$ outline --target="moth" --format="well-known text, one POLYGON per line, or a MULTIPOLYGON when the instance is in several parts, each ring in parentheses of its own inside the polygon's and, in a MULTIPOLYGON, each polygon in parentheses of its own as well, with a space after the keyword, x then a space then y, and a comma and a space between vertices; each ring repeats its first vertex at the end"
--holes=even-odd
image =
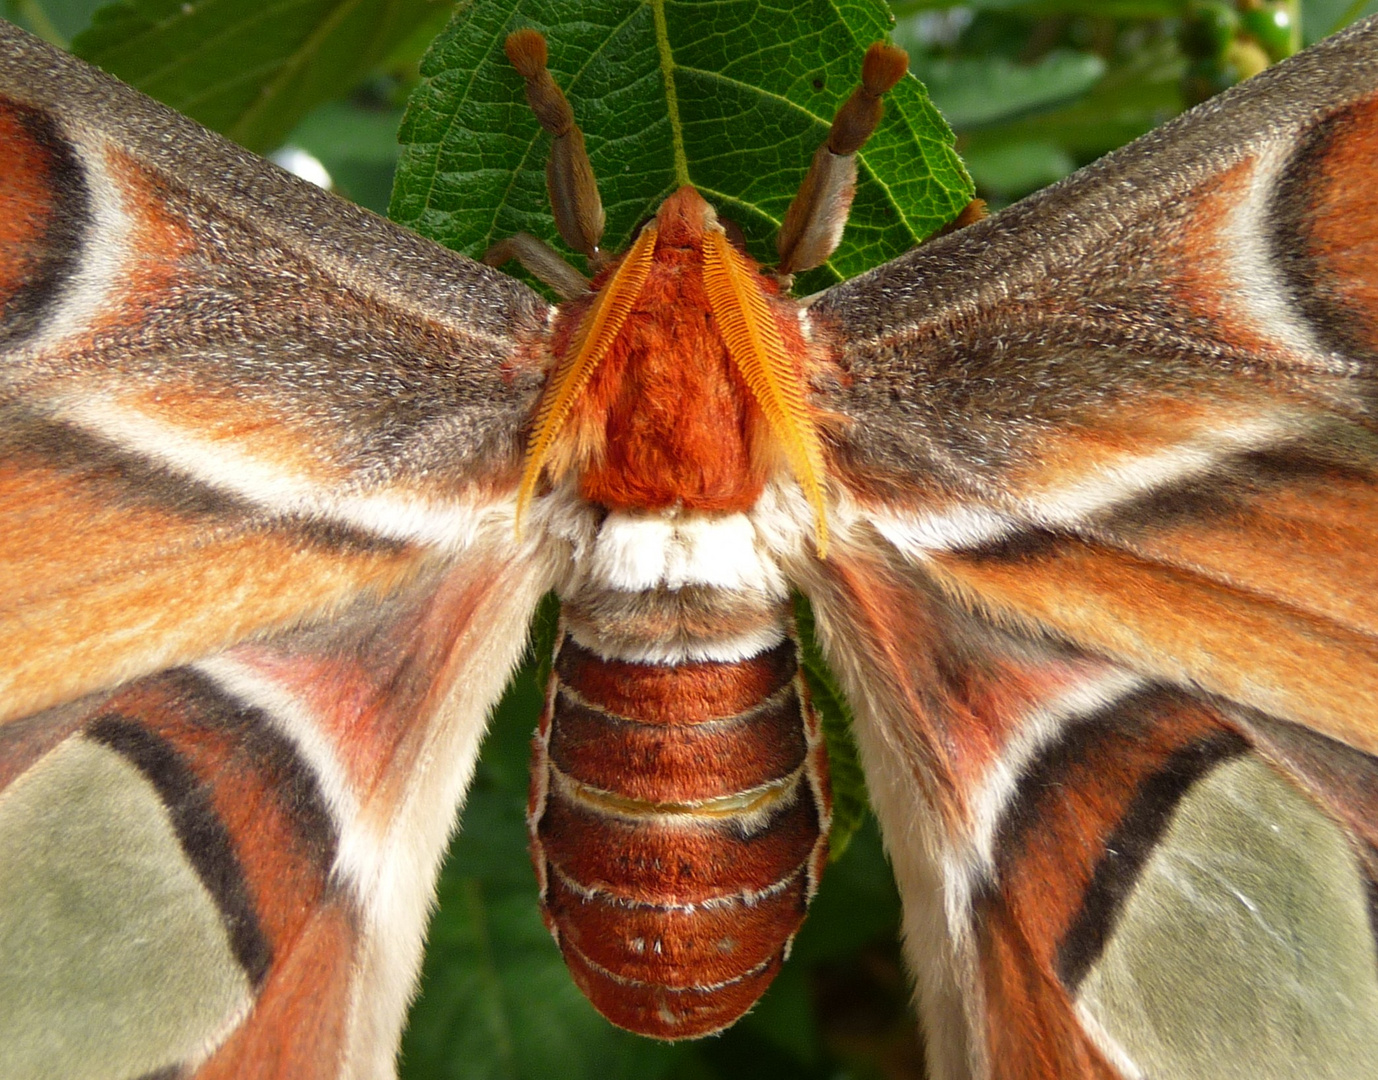
POLYGON ((754 264, 700 194, 676 191, 621 256, 601 253, 596 189, 578 135, 530 37, 512 50, 555 147, 549 174, 558 221, 600 267, 591 286, 521 238, 508 246, 570 297, 552 306, 525 285, 313 189, 74 60, 0 23, 0 602, 4 689, 0 749, 0 1073, 6 1076, 391 1076, 435 877, 490 709, 523 648, 532 608, 553 587, 563 600, 563 635, 537 747, 531 818, 548 917, 586 990, 613 1019, 663 1037, 709 1031, 746 1007, 731 990, 779 964, 820 864, 828 810, 816 737, 790 642, 789 589, 812 602, 822 646, 855 711, 860 753, 904 902, 905 946, 934 1078, 1360 1076, 1377 1070, 1378 572, 1374 567, 1378 306, 1378 21, 1365 20, 1040 194, 812 298, 790 297, 787 273, 831 251, 849 199, 848 158, 889 76, 872 71, 816 159, 774 271, 754 264))

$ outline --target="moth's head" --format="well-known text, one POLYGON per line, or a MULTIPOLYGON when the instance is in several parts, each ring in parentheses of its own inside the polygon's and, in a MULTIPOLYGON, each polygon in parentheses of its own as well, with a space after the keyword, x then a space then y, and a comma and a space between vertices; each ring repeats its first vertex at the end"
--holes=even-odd
POLYGON ((658 232, 658 248, 677 248, 694 249, 701 248, 705 231, 711 228, 720 228, 715 210, 693 187, 685 185, 679 188, 662 203, 655 218, 658 232))

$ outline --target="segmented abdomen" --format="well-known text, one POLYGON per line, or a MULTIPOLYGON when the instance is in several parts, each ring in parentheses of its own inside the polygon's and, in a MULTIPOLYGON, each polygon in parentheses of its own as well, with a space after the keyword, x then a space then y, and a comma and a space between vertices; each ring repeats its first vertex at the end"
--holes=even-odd
MULTIPOLYGON (((765 647, 742 659, 658 663, 608 658, 616 633, 602 634, 587 621, 601 605, 567 603, 562 637, 534 750, 529 826, 544 916, 578 985, 604 1016, 621 1027, 662 1039, 698 1038, 726 1027, 752 1006, 778 971, 812 896, 826 857, 830 807, 824 746, 802 682, 787 604, 771 606, 765 647)), ((663 592, 642 595, 643 608, 676 607, 673 623, 683 630, 684 597, 663 592)))

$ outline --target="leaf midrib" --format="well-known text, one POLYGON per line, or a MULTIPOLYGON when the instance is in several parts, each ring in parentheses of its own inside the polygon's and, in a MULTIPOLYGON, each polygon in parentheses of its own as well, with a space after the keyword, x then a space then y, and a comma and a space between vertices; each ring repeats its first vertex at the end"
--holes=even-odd
POLYGON ((676 187, 692 186, 689 173, 674 75, 677 68, 670 43, 663 0, 651 0, 655 40, 666 101, 667 113, 671 126, 671 141, 676 187))

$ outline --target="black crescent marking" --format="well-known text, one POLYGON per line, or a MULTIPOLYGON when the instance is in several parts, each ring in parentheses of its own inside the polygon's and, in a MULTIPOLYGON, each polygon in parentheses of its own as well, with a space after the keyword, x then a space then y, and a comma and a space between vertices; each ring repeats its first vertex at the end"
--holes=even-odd
MULTIPOLYGON (((1373 348, 1374 326, 1365 324, 1364 315, 1337 294, 1337 278, 1315 250, 1311 234, 1317 176, 1325 177, 1324 160, 1334 143, 1359 126, 1354 107, 1338 110, 1312 129, 1288 162, 1278 182, 1268 221, 1268 242, 1272 258, 1306 320, 1308 328, 1324 349, 1355 359, 1378 361, 1373 348)), ((1367 397, 1372 404, 1376 396, 1371 390, 1367 397)))
MULTIPOLYGON (((220 909, 235 956, 256 988, 260 987, 273 961, 271 946, 259 922, 256 908, 233 838, 214 808, 209 788, 196 775, 171 742, 134 720, 112 711, 97 717, 87 729, 87 736, 122 754, 148 778, 162 796, 186 856, 220 909)), ((276 729, 261 710, 240 703, 199 672, 183 668, 155 677, 169 684, 177 701, 176 713, 194 739, 196 729, 232 734, 236 757, 243 767, 269 779, 269 785, 294 828, 299 851, 308 856, 327 883, 335 858, 339 838, 315 776, 290 741, 276 729)))
POLYGON ((48 185, 54 196, 53 210, 40 244, 41 250, 25 282, 0 310, 0 347, 16 347, 40 329, 50 308, 60 300, 66 284, 79 269, 84 236, 91 218, 91 199, 83 168, 73 145, 61 134, 58 124, 47 113, 0 96, 0 104, 14 115, 33 140, 46 154, 49 168, 48 185))
POLYGON ((141 725, 114 712, 96 718, 87 729, 86 736, 125 757, 156 788, 170 816, 184 852, 221 913, 235 957, 255 988, 261 986, 272 962, 271 947, 259 923, 243 869, 235 853, 231 836, 213 807, 210 795, 170 743, 141 725))
POLYGON ((1143 781, 1120 822, 1106 840, 1104 854, 1096 866, 1079 909, 1057 950, 1057 970, 1062 983, 1074 994, 1104 950, 1121 911, 1154 850, 1171 823, 1176 807, 1192 788, 1218 765, 1247 751, 1248 743, 1236 733, 1222 732, 1184 746, 1167 758, 1162 767, 1143 781))

